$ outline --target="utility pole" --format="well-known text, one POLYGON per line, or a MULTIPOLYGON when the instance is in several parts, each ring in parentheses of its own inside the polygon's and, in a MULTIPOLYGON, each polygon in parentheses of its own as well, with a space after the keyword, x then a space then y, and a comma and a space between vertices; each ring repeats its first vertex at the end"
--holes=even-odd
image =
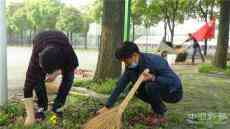
POLYGON ((125 16, 124 20, 125 18, 124 27, 124 41, 129 41, 130 29, 130 23, 131 9, 131 0, 125 0, 125 16))
POLYGON ((4 105, 7 101, 8 97, 7 78, 7 59, 6 52, 7 54, 6 33, 6 29, 5 12, 5 0, 0 0, 0 106, 4 105))

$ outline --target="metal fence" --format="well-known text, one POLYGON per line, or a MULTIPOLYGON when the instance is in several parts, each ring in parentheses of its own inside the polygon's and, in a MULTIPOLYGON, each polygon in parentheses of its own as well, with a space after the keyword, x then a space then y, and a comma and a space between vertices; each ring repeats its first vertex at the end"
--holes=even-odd
MULTIPOLYGON (((87 39, 86 36, 83 34, 73 34, 72 39, 70 37, 70 42, 73 46, 74 48, 91 49, 98 49, 100 44, 100 35, 87 35, 87 39)), ((24 36, 17 34, 10 34, 8 33, 7 41, 8 45, 24 46, 28 46, 32 45, 32 40, 34 36, 35 35, 24 35, 24 36)))

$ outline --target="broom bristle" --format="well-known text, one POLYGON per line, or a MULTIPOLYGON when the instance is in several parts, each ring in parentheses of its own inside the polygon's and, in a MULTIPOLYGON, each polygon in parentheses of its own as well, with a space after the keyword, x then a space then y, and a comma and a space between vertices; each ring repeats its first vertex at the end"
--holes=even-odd
POLYGON ((104 113, 100 114, 87 122, 83 127, 83 129, 120 129, 121 127, 121 120, 122 114, 118 112, 119 108, 112 108, 112 109, 104 113))
MULTIPOLYGON (((144 78, 144 77, 142 74, 138 79, 129 93, 123 101, 119 106, 112 109, 104 113, 100 114, 86 123, 83 127, 83 129, 120 129, 122 124, 121 125, 121 120, 122 114, 127 106, 129 101, 132 99, 135 94, 135 93, 140 85, 144 78)), ((149 71, 149 69, 145 69, 143 73, 148 73, 149 71)))

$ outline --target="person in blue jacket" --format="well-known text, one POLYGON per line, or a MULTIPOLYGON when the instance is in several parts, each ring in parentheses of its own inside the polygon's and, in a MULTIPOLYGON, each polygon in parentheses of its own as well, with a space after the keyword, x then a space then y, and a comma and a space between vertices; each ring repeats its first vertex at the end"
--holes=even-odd
POLYGON ((124 42, 122 47, 117 49, 115 55, 118 60, 125 63, 125 70, 123 74, 118 81, 116 86, 104 107, 97 112, 100 113, 104 112, 110 109, 114 104, 117 100, 119 96, 124 90, 127 86, 129 84, 133 85, 137 80, 140 75, 147 67, 151 71, 147 74, 144 74, 144 80, 138 90, 136 96, 145 102, 151 105, 153 112, 147 117, 147 121, 149 125, 162 124, 168 121, 166 117, 165 118, 165 113, 167 110, 164 102, 173 103, 177 103, 182 99, 183 93, 181 81, 174 71, 171 69, 166 60, 159 56, 154 54, 140 52, 136 44, 132 42, 124 42))

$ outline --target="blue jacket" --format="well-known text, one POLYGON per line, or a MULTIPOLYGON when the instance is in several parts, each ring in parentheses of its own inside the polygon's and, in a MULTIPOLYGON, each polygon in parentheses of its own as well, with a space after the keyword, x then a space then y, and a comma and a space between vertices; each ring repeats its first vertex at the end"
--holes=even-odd
POLYGON ((149 69, 151 74, 154 74, 156 78, 155 81, 157 83, 161 86, 168 89, 170 91, 168 92, 173 92, 177 90, 177 89, 181 89, 182 87, 181 81, 174 71, 171 69, 166 60, 161 57, 157 55, 146 53, 140 53, 140 56, 138 66, 137 68, 128 68, 126 67, 124 72, 123 74, 118 81, 114 90, 113 91, 106 104, 107 107, 112 107, 121 93, 123 92, 127 85, 131 82, 134 84, 138 78, 141 73, 147 68, 149 69))

